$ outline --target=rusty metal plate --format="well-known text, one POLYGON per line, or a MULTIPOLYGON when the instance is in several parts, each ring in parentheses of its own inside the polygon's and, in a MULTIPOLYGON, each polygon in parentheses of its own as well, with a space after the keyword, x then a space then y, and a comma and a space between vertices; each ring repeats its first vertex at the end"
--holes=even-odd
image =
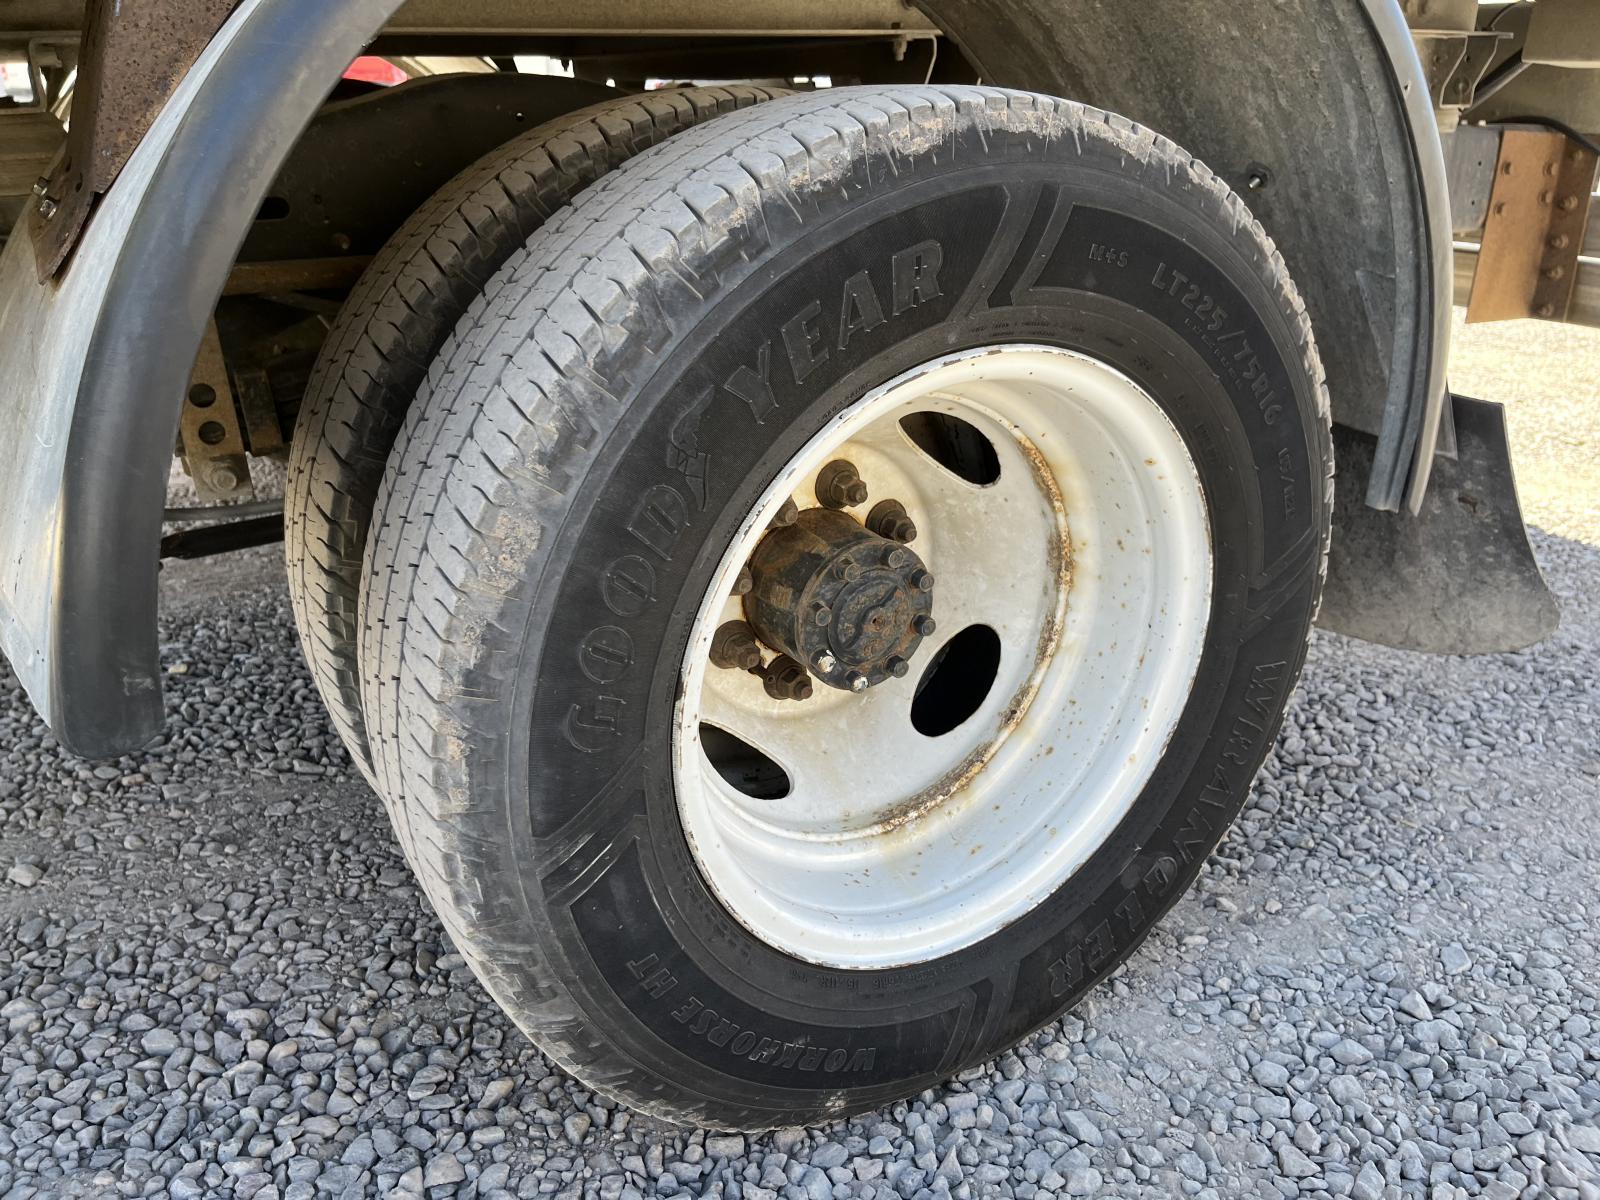
POLYGON ((90 0, 86 13, 82 53, 67 143, 32 209, 30 225, 41 282, 55 274, 70 252, 98 196, 106 192, 174 89, 239 0, 90 0))
POLYGON ((1534 315, 1542 318, 1562 320, 1568 316, 1578 275, 1579 259, 1584 250, 1597 166, 1600 159, 1593 151, 1567 139, 1558 169, 1545 246, 1545 254, 1533 300, 1534 315))
POLYGON ((1564 319, 1570 303, 1596 169, 1595 154, 1553 131, 1506 130, 1503 138, 1468 309, 1468 323, 1527 318, 1564 319))
POLYGON ((216 501, 251 497, 253 493, 246 454, 247 448, 216 324, 212 321, 203 337, 182 409, 180 425, 180 444, 186 466, 201 500, 216 501))

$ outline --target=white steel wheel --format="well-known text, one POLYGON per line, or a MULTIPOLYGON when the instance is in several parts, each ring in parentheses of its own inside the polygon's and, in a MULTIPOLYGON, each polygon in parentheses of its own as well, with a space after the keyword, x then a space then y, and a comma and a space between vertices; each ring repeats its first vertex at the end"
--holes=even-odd
MULTIPOLYGON (((743 926, 776 949, 812 963, 845 968, 880 968, 924 962, 972 945, 1027 913, 1066 882, 1118 826, 1149 779, 1188 700, 1204 642, 1211 598, 1212 553, 1205 497, 1185 442, 1156 402, 1119 370, 1083 354, 1037 345, 1000 345, 939 358, 884 384, 838 414, 779 474, 743 523, 707 590, 688 647, 674 729, 673 765, 680 815, 693 854, 708 884, 743 926), (894 536, 861 543, 867 576, 850 584, 858 594, 883 576, 855 613, 907 620, 906 595, 891 603, 894 573, 873 566, 911 527, 885 525, 878 504, 897 500, 913 528, 911 574, 924 567, 932 620, 902 664, 849 682, 849 662, 806 662, 809 676, 833 674, 841 687, 790 675, 768 689, 746 637, 742 657, 713 642, 777 585, 740 574, 794 510, 818 509, 837 463, 850 463, 867 491, 832 498, 853 522, 870 522, 894 536)), ((807 632, 846 658, 851 633, 843 600, 831 626, 807 632)), ((769 675, 777 649, 757 647, 769 675)))

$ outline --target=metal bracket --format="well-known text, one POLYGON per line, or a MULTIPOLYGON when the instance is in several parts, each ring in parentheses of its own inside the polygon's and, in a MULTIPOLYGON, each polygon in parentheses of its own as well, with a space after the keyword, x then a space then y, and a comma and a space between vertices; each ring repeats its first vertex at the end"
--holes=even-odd
POLYGON ((202 500, 216 501, 254 498, 247 456, 247 445, 216 326, 212 321, 204 335, 182 409, 180 428, 180 448, 186 467, 202 500))
POLYGON ((48 112, 50 103, 45 68, 61 65, 63 39, 35 37, 24 40, 0 37, 0 48, 10 55, 20 52, 27 64, 32 97, 29 103, 10 102, 0 105, 0 114, 6 115, 48 112))
POLYGON ((1556 131, 1508 129, 1503 134, 1467 315, 1468 323, 1529 318, 1564 320, 1571 306, 1596 175, 1597 155, 1556 131))
POLYGON ((30 224, 40 281, 50 279, 66 260, 98 196, 107 191, 167 98, 236 5, 237 0, 147 0, 143 4, 91 0, 87 10, 71 124, 65 149, 37 190, 30 224))
POLYGON ((1513 36, 1508 32, 1435 29, 1412 29, 1412 33, 1423 67, 1433 105, 1438 112, 1458 119, 1461 111, 1471 106, 1475 98, 1475 91, 1494 58, 1496 44, 1513 36))
POLYGON ((1463 123, 1442 138, 1444 149, 1454 235, 1458 238, 1480 234, 1487 218, 1490 196, 1494 186, 1499 155, 1501 132, 1498 128, 1463 123))

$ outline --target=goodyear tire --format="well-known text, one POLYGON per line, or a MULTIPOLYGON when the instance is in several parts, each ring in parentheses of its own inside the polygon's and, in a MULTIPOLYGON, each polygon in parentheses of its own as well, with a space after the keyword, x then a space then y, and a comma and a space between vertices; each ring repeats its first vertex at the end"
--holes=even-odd
MULTIPOLYGON (((823 1120, 895 1100, 984 1060, 1060 1014, 1127 956, 1185 889, 1243 801, 1296 683, 1323 575, 1332 487, 1326 396, 1308 321, 1278 255, 1239 199, 1200 164, 1149 130, 1064 100, 982 87, 868 87, 780 99, 690 130, 614 171, 526 241, 446 343, 395 445, 377 502, 361 595, 363 699, 379 784, 413 867, 460 949, 491 993, 553 1060, 599 1090, 665 1119, 741 1129, 823 1120), (916 775, 973 732, 989 740, 907 805, 857 820, 803 747, 773 750, 826 825, 793 822, 776 787, 753 823, 700 767, 691 706, 745 678, 704 664, 744 547, 785 526, 779 503, 825 490, 806 462, 834 454, 856 416, 905 399, 961 417, 984 440, 941 452, 884 425, 854 459, 873 488, 922 454, 900 479, 919 532, 872 612, 897 611, 926 583, 941 631, 902 645, 912 671, 831 687, 818 654, 811 699, 747 703, 777 743, 788 720, 833 720, 840 740, 877 727, 849 705, 915 704, 957 651, 944 615, 987 602, 1045 616, 1023 645, 1000 615, 991 674, 1019 679, 911 755, 857 746, 864 793, 916 775), (926 497, 966 495, 980 512, 993 479, 1052 501, 961 543, 976 560, 1031 528, 1064 530, 1017 546, 1011 571, 973 577, 941 530, 963 513, 926 497), (906 863, 963 823, 976 787, 990 828, 1060 811, 1060 826, 1021 826, 993 870, 918 872, 906 863), (875 881, 838 875, 826 851, 847 840, 900 881, 881 903, 834 902, 875 881), (1091 786, 1061 784, 1083 728, 1129 752, 1091 786), (1116 580, 1148 580, 1164 599, 1130 624, 1118 625, 1116 580), (778 831, 788 866, 758 870, 733 830, 778 831), (1086 662, 1101 619, 1151 653, 1086 662), (1170 714, 1102 729, 1095 714, 1132 705, 1170 714), (1019 604, 1012 580, 1038 579, 1047 604, 1019 604), (1143 429, 1150 450, 1116 438, 1143 429), (993 456, 988 476, 962 461, 993 456)), ((870 502, 841 494, 839 511, 867 521, 870 502)))

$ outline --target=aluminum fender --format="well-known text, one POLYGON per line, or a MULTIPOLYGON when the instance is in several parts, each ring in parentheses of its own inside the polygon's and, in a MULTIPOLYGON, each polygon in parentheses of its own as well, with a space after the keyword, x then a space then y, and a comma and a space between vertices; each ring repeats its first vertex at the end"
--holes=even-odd
POLYGON ((66 748, 88 757, 107 757, 137 749, 161 732, 163 718, 156 622, 161 515, 183 392, 200 338, 245 231, 279 165, 329 89, 397 5, 394 0, 244 0, 185 77, 95 212, 66 270, 54 285, 37 282, 31 241, 20 227, 0 255, 0 495, 0 643, 33 702, 66 748))

